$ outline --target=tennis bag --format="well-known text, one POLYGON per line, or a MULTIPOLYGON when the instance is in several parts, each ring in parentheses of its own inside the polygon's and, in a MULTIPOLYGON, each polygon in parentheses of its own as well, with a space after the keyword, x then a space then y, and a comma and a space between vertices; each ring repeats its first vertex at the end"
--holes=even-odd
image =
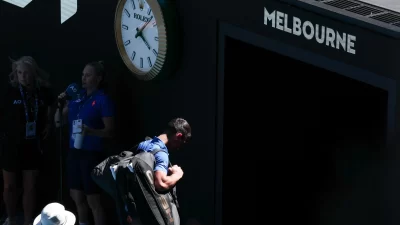
POLYGON ((155 190, 153 173, 154 175, 154 170, 155 160, 154 155, 158 152, 163 150, 157 149, 151 152, 147 152, 139 149, 137 154, 132 158, 127 166, 120 165, 116 176, 117 190, 126 206, 128 214, 133 218, 138 217, 143 225, 180 225, 180 219, 178 211, 179 206, 178 204, 176 192, 176 187, 168 191, 161 193, 155 190))
POLYGON ((134 153, 130 151, 124 151, 117 155, 111 156, 107 158, 99 164, 92 170, 91 175, 92 178, 95 183, 102 189, 116 200, 118 199, 118 195, 117 191, 115 178, 113 176, 110 167, 117 165, 119 166, 122 165, 126 165, 128 164, 130 159, 134 157, 134 153))
POLYGON ((129 150, 131 151, 122 151, 119 155, 111 156, 106 159, 94 168, 91 175, 95 183, 101 188, 113 197, 116 202, 121 224, 125 223, 126 219, 124 211, 133 218, 139 217, 141 221, 144 225, 180 225, 180 220, 178 210, 179 206, 176 193, 176 187, 169 191, 164 193, 160 193, 156 191, 153 181, 153 171, 155 163, 154 155, 162 149, 157 149, 151 152, 147 152, 139 149, 137 151, 137 145, 129 150), (111 167, 115 168, 115 179, 111 171, 111 167))

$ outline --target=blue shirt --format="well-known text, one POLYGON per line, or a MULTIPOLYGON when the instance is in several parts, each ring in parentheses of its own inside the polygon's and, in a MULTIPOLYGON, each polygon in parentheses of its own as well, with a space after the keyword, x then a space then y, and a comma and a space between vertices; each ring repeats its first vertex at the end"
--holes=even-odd
POLYGON ((153 139, 141 142, 138 147, 138 149, 141 149, 145 151, 150 152, 156 149, 160 149, 163 150, 158 152, 154 155, 155 157, 155 165, 154 172, 157 171, 162 171, 166 173, 167 174, 168 173, 169 157, 168 150, 166 146, 158 137, 154 137, 153 139))
MULTIPOLYGON (((68 115, 69 128, 70 140, 70 148, 74 148, 74 140, 72 132, 72 126, 73 120, 82 119, 82 123, 91 128, 96 129, 104 129, 104 124, 102 118, 107 117, 114 117, 115 113, 114 105, 112 101, 102 90, 98 90, 90 96, 87 96, 85 91, 82 91, 81 97, 76 100, 69 102, 68 107, 69 108, 68 115)), ((82 148, 84 150, 99 151, 103 150, 103 138, 96 136, 88 135, 84 137, 82 148)))

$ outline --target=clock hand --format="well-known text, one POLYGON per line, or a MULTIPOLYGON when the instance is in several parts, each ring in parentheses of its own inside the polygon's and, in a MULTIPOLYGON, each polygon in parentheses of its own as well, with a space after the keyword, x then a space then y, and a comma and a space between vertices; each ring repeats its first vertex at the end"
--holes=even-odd
POLYGON ((143 34, 139 29, 140 28, 136 28, 137 32, 135 36, 135 38, 140 37, 148 48, 150 50, 151 48, 149 44, 144 37, 143 34))
POLYGON ((145 44, 148 48, 150 51, 151 48, 149 44, 146 40, 142 34, 141 36, 140 36, 145 44))
POLYGON ((147 26, 151 21, 153 18, 153 16, 151 16, 149 20, 139 29, 139 32, 142 32, 147 26))
POLYGON ((137 33, 135 34, 135 38, 139 37, 137 36, 142 36, 142 34, 140 30, 138 29, 140 28, 136 28, 137 33))
POLYGON ((137 33, 135 34, 135 38, 137 38, 137 37, 142 35, 142 32, 147 26, 151 21, 153 18, 153 16, 151 16, 149 20, 139 29, 140 28, 136 28, 137 33))

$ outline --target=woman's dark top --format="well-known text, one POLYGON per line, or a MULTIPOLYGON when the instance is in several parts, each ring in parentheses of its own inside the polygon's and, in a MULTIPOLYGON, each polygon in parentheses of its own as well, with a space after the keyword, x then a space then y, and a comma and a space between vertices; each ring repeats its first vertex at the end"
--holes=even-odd
MULTIPOLYGON (((26 139, 26 125, 27 123, 24 103, 19 86, 16 87, 8 86, 3 97, 2 105, 0 103, 0 125, 1 133, 9 139, 16 141, 21 141, 26 139)), ((55 102, 55 98, 52 94, 49 88, 41 87, 36 90, 38 101, 38 113, 36 123, 36 137, 41 139, 41 134, 49 122, 47 116, 48 110, 48 106, 51 106, 55 102)), ((29 122, 33 122, 35 115, 34 115, 36 103, 35 92, 28 93, 23 86, 22 89, 28 110, 29 122)))

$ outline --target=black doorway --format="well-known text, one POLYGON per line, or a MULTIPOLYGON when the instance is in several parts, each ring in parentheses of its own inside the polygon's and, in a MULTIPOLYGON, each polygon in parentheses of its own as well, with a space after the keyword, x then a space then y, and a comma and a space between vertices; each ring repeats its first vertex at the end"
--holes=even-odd
POLYGON ((379 215, 362 215, 364 207, 373 206, 375 201, 379 201, 379 196, 370 196, 367 203, 357 200, 353 189, 374 193, 374 186, 365 187, 362 178, 371 175, 379 166, 381 151, 385 144, 387 117, 387 91, 346 77, 249 44, 232 38, 226 37, 225 42, 224 71, 223 160, 223 191, 222 208, 223 224, 238 224, 238 220, 251 224, 257 221, 274 222, 278 220, 280 224, 306 222, 310 224, 337 224, 336 222, 349 220, 365 224, 377 224, 379 215), (341 204, 340 199, 351 202, 344 211, 352 211, 352 215, 337 211, 341 204), (240 208, 246 209, 246 215, 238 215, 240 208), (237 190, 239 196, 233 197, 233 190, 237 190), (253 209, 247 214, 249 208, 253 209))

